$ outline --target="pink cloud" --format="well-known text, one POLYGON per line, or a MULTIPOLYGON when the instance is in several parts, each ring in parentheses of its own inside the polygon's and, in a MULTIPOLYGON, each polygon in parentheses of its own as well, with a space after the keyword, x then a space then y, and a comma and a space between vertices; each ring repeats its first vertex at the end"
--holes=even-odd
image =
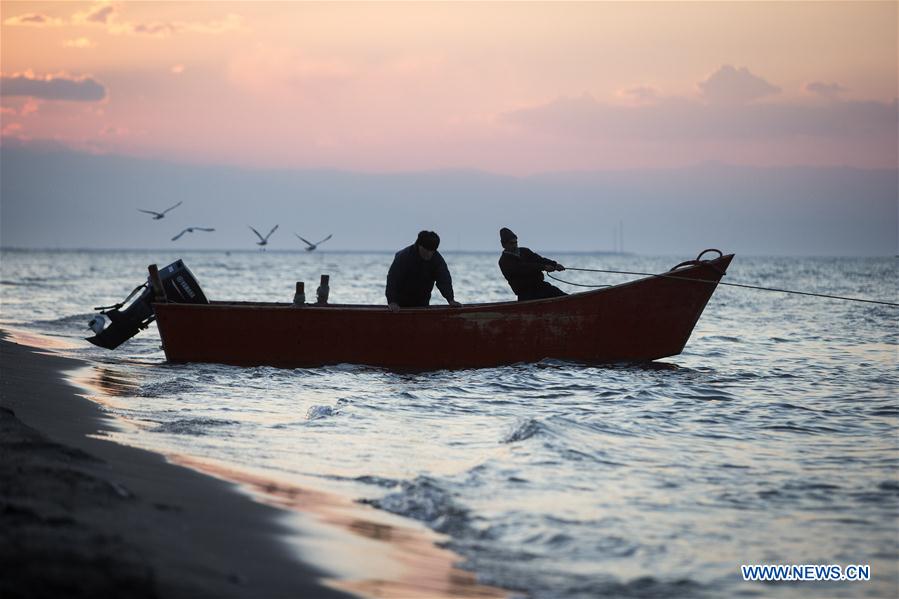
POLYGON ((38 112, 40 105, 40 101, 34 98, 29 97, 22 106, 19 113, 22 116, 26 116, 38 112))
POLYGON ((502 118, 525 129, 545 132, 572 139, 637 140, 729 140, 734 142, 795 137, 825 138, 837 140, 880 138, 890 133, 894 138, 899 116, 897 101, 886 103, 835 100, 829 104, 760 103, 706 103, 684 98, 671 97, 657 98, 653 103, 630 106, 613 105, 599 101, 587 94, 577 97, 561 97, 547 103, 505 113, 502 118))
POLYGON ((77 13, 73 16, 73 21, 78 22, 102 24, 106 24, 110 22, 117 11, 116 7, 112 3, 100 2, 91 7, 87 10, 83 12, 77 13))
POLYGON ((13 123, 4 125, 0 134, 7 136, 17 136, 23 132, 24 130, 23 126, 19 123, 13 123))
POLYGON ((88 77, 70 77, 63 75, 49 75, 42 77, 35 77, 31 72, 9 76, 0 76, 0 96, 24 96, 54 101, 94 102, 102 100, 106 97, 105 87, 97 81, 88 77))
POLYGON ((9 26, 53 27, 57 26, 61 26, 65 24, 65 20, 50 17, 40 13, 28 13, 4 19, 3 24, 9 26))
POLYGON ((835 99, 843 92, 848 91, 846 88, 836 83, 812 82, 804 86, 805 91, 829 99, 835 99))
POLYGON ((222 18, 208 21, 172 21, 138 22, 125 20, 118 5, 108 2, 100 2, 67 18, 53 18, 40 13, 28 13, 11 17, 3 21, 3 25, 40 27, 53 26, 88 25, 105 27, 108 33, 119 35, 138 35, 163 38, 182 33, 221 34, 245 28, 244 19, 239 15, 231 13, 222 18))
POLYGON ((146 23, 114 20, 106 23, 108 32, 118 35, 143 35, 162 38, 178 34, 193 33, 214 35, 237 31, 245 28, 244 19, 239 15, 231 13, 221 19, 204 22, 168 21, 144 22, 146 23))
POLYGON ((638 86, 618 91, 618 95, 635 102, 642 103, 649 103, 658 101, 660 98, 660 93, 655 87, 645 86, 638 86))
POLYGON ((729 65, 723 65, 705 80, 697 84, 703 98, 713 103, 728 104, 740 104, 750 102, 766 96, 772 95, 780 92, 780 88, 753 74, 745 67, 737 69, 729 65))

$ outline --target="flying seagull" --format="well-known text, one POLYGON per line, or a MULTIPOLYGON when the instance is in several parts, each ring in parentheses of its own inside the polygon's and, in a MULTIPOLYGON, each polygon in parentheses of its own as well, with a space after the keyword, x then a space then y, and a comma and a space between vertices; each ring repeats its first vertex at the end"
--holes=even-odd
POLYGON ((166 209, 162 212, 157 212, 148 210, 138 209, 139 211, 153 215, 154 220, 159 220, 164 218, 165 214, 170 211, 179 206, 184 202, 180 201, 172 206, 166 209))
POLYGON ((214 228, 194 227, 188 227, 183 230, 171 239, 172 242, 177 240, 186 233, 191 233, 195 231, 200 231, 211 232, 216 230, 214 228))
POLYGON ((323 239, 315 243, 312 243, 295 233, 296 236, 307 245, 306 251, 314 251, 317 247, 319 245, 330 239, 332 237, 332 233, 323 239))
POLYGON ((278 229, 277 223, 269 232, 264 238, 257 230, 250 226, 249 228, 255 233, 260 240, 256 245, 263 246, 267 245, 269 237, 271 236, 273 232, 278 229))

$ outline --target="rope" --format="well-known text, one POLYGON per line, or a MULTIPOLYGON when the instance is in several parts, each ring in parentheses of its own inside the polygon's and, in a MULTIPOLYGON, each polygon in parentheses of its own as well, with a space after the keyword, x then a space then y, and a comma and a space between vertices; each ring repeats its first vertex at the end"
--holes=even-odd
POLYGON ((143 283, 134 288, 125 299, 121 302, 108 306, 94 307, 94 310, 100 311, 103 313, 110 310, 117 310, 126 304, 135 294, 139 290, 146 287, 147 283, 143 283))
MULTIPOLYGON (((683 277, 667 274, 646 273, 638 272, 594 269, 576 268, 570 268, 566 267, 566 270, 618 274, 622 274, 668 278, 687 281, 721 285, 751 289, 809 296, 883 305, 895 307, 899 307, 899 303, 887 302, 883 301, 816 293, 758 286, 734 283, 729 283, 717 281, 712 281, 683 277)), ((561 282, 572 284, 552 276, 553 275, 546 274, 552 278, 561 282)), ((590 287, 586 285, 577 285, 579 286, 590 287)))
MULTIPOLYGON (((594 288, 609 287, 612 285, 587 285, 583 284, 575 283, 558 278, 547 272, 546 276, 557 281, 570 285, 579 287, 594 288)), ((579 269, 570 269, 573 270, 581 270, 579 269)))

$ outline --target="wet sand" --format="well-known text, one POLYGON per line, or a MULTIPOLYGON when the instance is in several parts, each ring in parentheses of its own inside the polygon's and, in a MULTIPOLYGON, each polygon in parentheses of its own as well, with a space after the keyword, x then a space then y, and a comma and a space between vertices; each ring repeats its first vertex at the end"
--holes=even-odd
POLYGON ((116 423, 104 415, 99 404, 80 396, 89 388, 98 391, 87 395, 97 401, 123 382, 104 380, 102 370, 28 345, 50 348, 53 340, 16 331, 12 339, 0 329, 0 573, 0 595, 3 599, 57 597, 249 597, 258 598, 303 597, 470 598, 489 599, 507 597, 508 591, 478 584, 474 574, 455 567, 460 557, 438 546, 443 536, 341 496, 271 480, 260 475, 185 456, 159 454, 118 444, 105 437, 116 430, 116 423), (287 523, 292 512, 315 524, 308 529, 287 523), (62 375, 77 369, 94 373, 74 378, 77 388, 62 375), (305 547, 303 560, 298 556, 297 547, 305 547))
POLYGON ((323 586, 321 573, 299 561, 279 538, 288 532, 278 522, 281 510, 254 501, 229 483, 168 462, 161 455, 117 444, 101 437, 112 426, 95 404, 75 394, 77 390, 62 379, 59 372, 80 366, 80 362, 37 352, 4 338, 0 342, 0 580, 0 594, 4 599, 56 597, 178 598, 215 597, 349 597, 345 593, 323 586))

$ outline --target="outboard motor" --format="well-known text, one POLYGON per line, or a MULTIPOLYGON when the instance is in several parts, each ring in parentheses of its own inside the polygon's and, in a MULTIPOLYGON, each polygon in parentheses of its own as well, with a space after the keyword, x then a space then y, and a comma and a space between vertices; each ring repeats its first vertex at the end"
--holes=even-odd
MULTIPOLYGON (((114 349, 148 326, 156 318, 152 307, 153 297, 153 290, 149 279, 137 287, 120 303, 110 306, 94 308, 101 312, 91 320, 88 325, 95 335, 86 339, 95 345, 109 349, 114 349), (123 308, 139 291, 140 293, 127 307, 123 308)), ((180 259, 158 271, 167 300, 179 303, 205 304, 209 302, 190 271, 180 259)))

